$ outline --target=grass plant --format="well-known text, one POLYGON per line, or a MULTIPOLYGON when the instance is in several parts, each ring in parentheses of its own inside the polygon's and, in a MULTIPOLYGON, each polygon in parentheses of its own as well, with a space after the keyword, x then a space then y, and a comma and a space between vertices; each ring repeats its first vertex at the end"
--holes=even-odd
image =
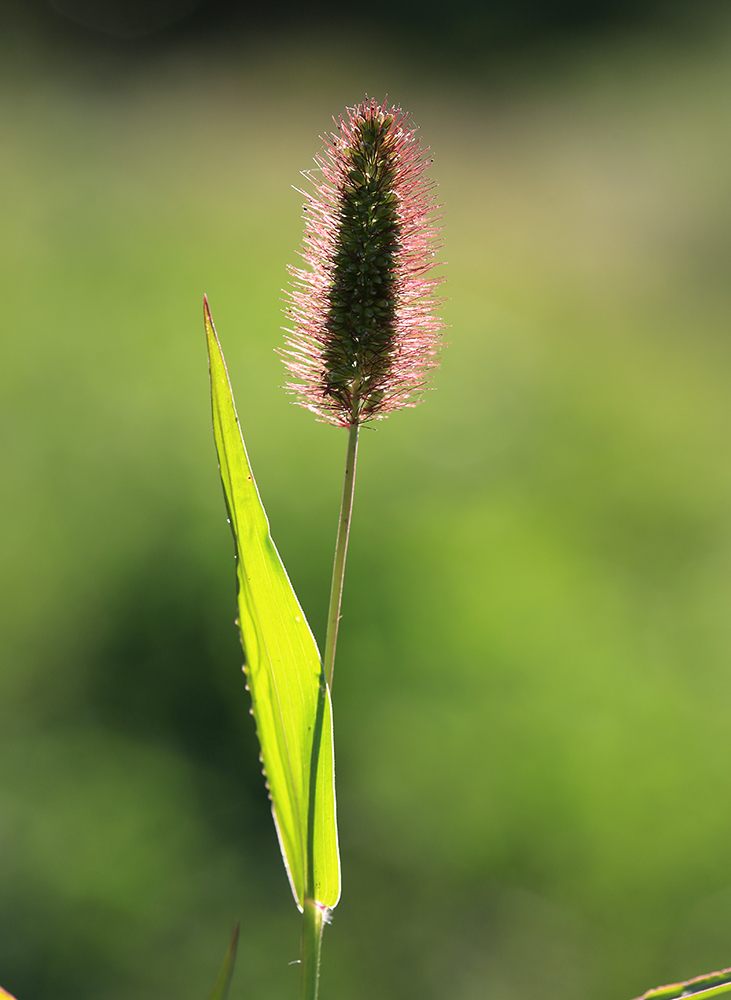
POLYGON ((321 419, 348 429, 347 451, 323 660, 272 539, 243 441, 223 357, 206 299, 204 313, 209 356, 214 430, 224 493, 236 550, 239 618, 246 673, 279 843, 295 901, 303 916, 301 950, 301 1000, 317 1000, 322 932, 340 898, 340 863, 337 832, 331 691, 353 501, 359 429, 363 423, 414 403, 435 360, 441 323, 433 314, 436 279, 426 276, 433 265, 435 235, 428 221, 432 209, 431 188, 422 178, 428 164, 405 112, 368 99, 347 113, 318 161, 323 180, 315 181, 315 194, 308 197, 303 255, 311 270, 293 270, 295 282, 289 313, 294 323, 284 360, 295 379, 289 389, 321 419))

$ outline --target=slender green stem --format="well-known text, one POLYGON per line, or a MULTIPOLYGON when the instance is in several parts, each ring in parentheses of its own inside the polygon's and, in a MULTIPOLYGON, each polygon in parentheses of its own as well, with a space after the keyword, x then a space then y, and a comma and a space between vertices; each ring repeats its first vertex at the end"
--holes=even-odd
POLYGON ((359 423, 354 421, 350 426, 341 506, 334 562, 327 627, 326 644, 323 666, 328 685, 332 689, 335 654, 340 614, 349 531, 352 511, 357 454, 359 423))
POLYGON ((317 1000, 321 946, 325 912, 324 908, 313 900, 308 898, 304 903, 301 948, 301 967, 300 994, 301 1000, 317 1000))
MULTIPOLYGON (((322 935, 326 910, 314 900, 314 830, 316 783, 322 727, 327 690, 323 679, 318 700, 310 772, 310 791, 306 867, 306 897, 304 902, 301 947, 301 1000, 317 1000, 322 935)), ((354 492, 359 424, 355 418, 349 430, 342 500, 338 528, 329 607, 325 653, 322 668, 328 687, 332 686, 334 663, 343 587, 345 566, 354 492)))
POLYGON ((305 897, 303 908, 303 916, 301 946, 300 994, 301 1000, 317 1000, 321 946, 325 915, 328 910, 315 900, 314 842, 315 812, 317 789, 317 775, 327 690, 323 672, 321 676, 313 738, 311 763, 307 829, 306 874, 305 897))

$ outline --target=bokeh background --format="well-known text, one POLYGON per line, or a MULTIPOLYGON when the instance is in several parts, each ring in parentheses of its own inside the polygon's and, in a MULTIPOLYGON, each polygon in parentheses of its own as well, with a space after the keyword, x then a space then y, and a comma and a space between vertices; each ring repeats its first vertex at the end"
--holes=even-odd
POLYGON ((281 864, 257 758, 236 632, 233 560, 211 435, 200 299, 207 291, 231 372, 247 443, 277 543, 315 632, 322 642, 345 439, 291 403, 280 389, 281 291, 301 238, 301 179, 334 115, 369 94, 410 108, 434 157, 443 217, 447 348, 427 401, 364 432, 334 698, 344 894, 325 939, 322 1000, 626 1000, 655 985, 731 965, 731 349, 731 23, 722 4, 378 2, 371 6, 149 3, 26 0, 0 11, 1 414, 0 651, 0 983, 23 1000, 202 1000, 211 988, 234 918, 243 922, 232 1000, 284 1000, 297 996, 299 921, 281 864))

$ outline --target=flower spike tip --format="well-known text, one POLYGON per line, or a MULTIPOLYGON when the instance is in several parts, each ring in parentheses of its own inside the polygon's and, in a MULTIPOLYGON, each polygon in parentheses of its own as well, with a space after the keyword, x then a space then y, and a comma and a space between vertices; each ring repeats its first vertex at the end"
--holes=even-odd
POLYGON ((430 215, 434 208, 433 185, 424 175, 430 161, 426 159, 408 115, 399 107, 367 99, 336 121, 337 131, 325 137, 325 150, 316 157, 320 178, 305 171, 315 190, 304 193, 306 227, 301 255, 310 269, 290 268, 293 281, 286 310, 291 323, 283 356, 292 380, 286 386, 301 404, 326 421, 350 428, 416 402, 431 370, 436 366, 442 323, 433 311, 440 301, 434 293, 442 278, 429 276, 438 246, 430 215))

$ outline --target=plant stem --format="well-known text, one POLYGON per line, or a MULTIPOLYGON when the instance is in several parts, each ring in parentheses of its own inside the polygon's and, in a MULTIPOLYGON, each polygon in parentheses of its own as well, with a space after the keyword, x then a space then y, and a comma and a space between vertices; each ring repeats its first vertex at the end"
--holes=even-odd
MULTIPOLYGON (((310 768, 310 798, 308 806, 306 880, 302 930, 300 996, 302 1000, 317 1000, 322 936, 326 909, 314 900, 314 835, 316 784, 322 726, 327 688, 322 680, 318 702, 310 768)), ((338 528, 329 607, 325 653, 322 669, 328 687, 332 687, 334 663, 343 587, 345 566, 354 492, 359 424, 355 418, 349 428, 349 432, 341 507, 338 528)))
POLYGON ((301 1000, 317 1000, 321 946, 325 909, 312 899, 306 899, 304 903, 301 948, 301 985, 300 992, 301 1000))
POLYGON ((341 506, 334 562, 327 627, 326 644, 323 665, 329 688, 332 689, 335 654, 340 614, 349 531, 352 511, 357 454, 359 423, 354 421, 350 426, 341 506))

